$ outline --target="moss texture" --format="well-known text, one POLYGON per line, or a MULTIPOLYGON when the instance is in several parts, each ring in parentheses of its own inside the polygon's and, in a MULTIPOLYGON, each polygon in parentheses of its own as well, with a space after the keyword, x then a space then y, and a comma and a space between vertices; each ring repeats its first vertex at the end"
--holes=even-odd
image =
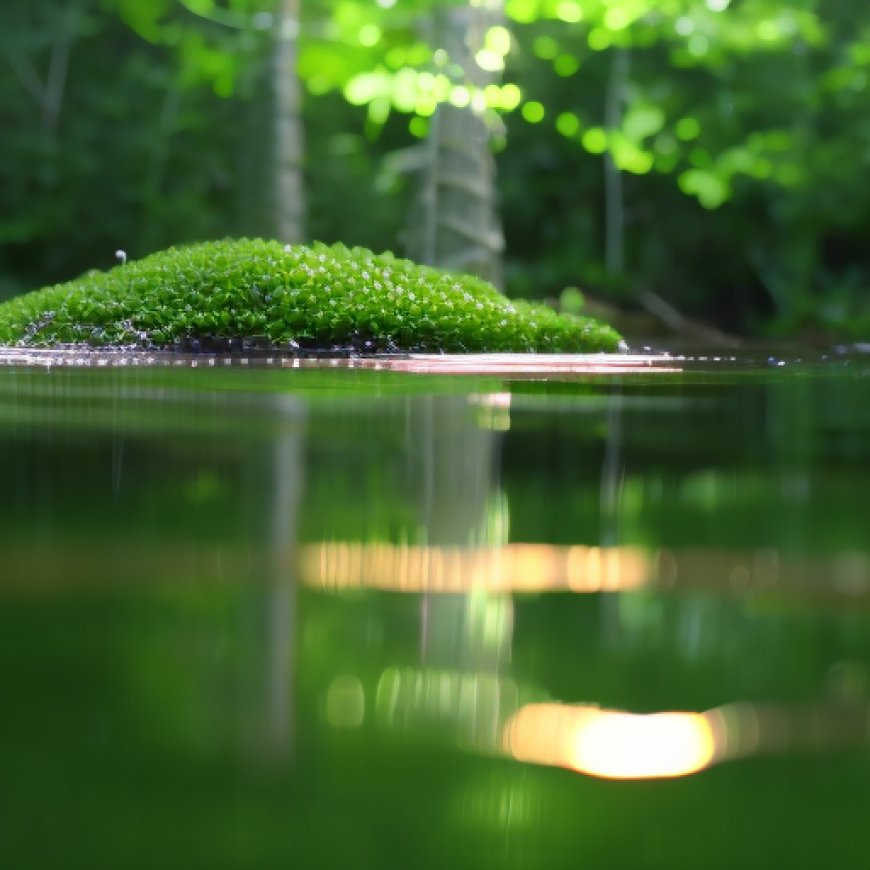
POLYGON ((592 319, 555 313, 545 306, 510 300, 481 279, 447 273, 384 254, 338 245, 287 246, 264 240, 231 240, 175 247, 103 272, 91 272, 77 280, 31 292, 0 305, 0 344, 34 346, 105 345, 192 350, 223 350, 255 347, 301 350, 492 352, 499 351, 582 352, 617 350, 621 337, 609 327, 592 319))

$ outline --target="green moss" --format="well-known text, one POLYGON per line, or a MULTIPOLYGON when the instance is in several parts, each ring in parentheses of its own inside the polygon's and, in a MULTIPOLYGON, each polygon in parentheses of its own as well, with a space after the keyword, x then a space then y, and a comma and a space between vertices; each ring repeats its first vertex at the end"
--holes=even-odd
POLYGON ((91 272, 77 280, 31 292, 0 305, 0 343, 32 346, 93 345, 225 349, 229 347, 328 348, 465 352, 520 351, 586 352, 617 349, 620 338, 611 328, 591 319, 558 314, 544 306, 509 300, 481 279, 447 273, 384 254, 338 245, 285 246, 261 239, 203 243, 173 248, 103 272, 91 272))

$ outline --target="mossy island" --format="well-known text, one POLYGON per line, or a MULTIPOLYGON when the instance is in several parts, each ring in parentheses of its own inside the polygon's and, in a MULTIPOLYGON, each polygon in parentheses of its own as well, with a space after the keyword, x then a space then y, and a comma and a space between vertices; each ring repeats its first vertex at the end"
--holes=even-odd
POLYGON ((107 270, 90 272, 76 280, 24 294, 0 305, 0 344, 33 347, 134 347, 153 350, 214 351, 267 349, 303 353, 310 351, 389 352, 593 352, 618 350, 621 338, 612 328, 591 318, 559 313, 542 304, 508 299, 483 279, 446 272, 392 256, 337 244, 286 245, 273 241, 241 239, 178 246, 107 270))

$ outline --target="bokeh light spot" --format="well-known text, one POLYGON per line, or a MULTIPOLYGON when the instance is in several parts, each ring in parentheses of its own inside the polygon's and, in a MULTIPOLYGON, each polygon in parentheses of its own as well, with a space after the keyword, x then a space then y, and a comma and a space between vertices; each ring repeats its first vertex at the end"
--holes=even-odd
POLYGON ((450 104, 458 108, 464 108, 470 105, 471 99, 471 95, 469 89, 463 85, 456 85, 451 88, 448 97, 450 104))
POLYGON ((558 115, 555 124, 557 131, 562 135, 569 138, 574 137, 578 133, 580 125, 579 118, 572 112, 563 112, 558 115))
POLYGON ((586 151, 595 154, 601 154, 607 149, 607 134, 601 127, 591 127, 584 132, 581 138, 582 145, 586 151))
POLYGON ((522 93, 519 87, 513 83, 508 83, 501 87, 501 98, 500 100, 501 108, 507 111, 512 111, 516 109, 522 98, 522 93))
POLYGON ((613 31, 617 31, 625 29, 631 22, 631 17, 627 8, 621 5, 615 5, 607 9, 604 16, 604 25, 609 29, 613 31))
POLYGON ((677 138, 683 141, 690 141, 696 139, 700 133, 700 125, 697 119, 689 115, 678 120, 675 125, 674 131, 677 138))
POLYGON ((589 47, 595 51, 603 51, 610 47, 612 41, 610 33, 604 28, 595 26, 591 29, 588 35, 587 40, 589 47))
POLYGON ((503 55, 486 48, 478 51, 475 56, 475 61, 480 68, 488 72, 500 72, 504 67, 503 55))
POLYGON ((575 56, 567 54, 560 54, 553 62, 554 71, 561 77, 568 77, 576 73, 580 65, 579 61, 575 56))
POLYGON ((484 42, 485 48, 499 55, 504 56, 509 53, 511 45, 511 39, 510 32, 504 26, 493 26, 487 31, 484 42))
POLYGON ((532 100, 523 104, 521 111, 522 117, 529 123, 538 123, 544 119, 545 111, 543 104, 538 101, 532 100))
POLYGON ((545 60, 552 60, 559 54, 559 47, 555 39, 549 36, 542 35, 535 38, 532 45, 532 49, 535 56, 545 60))
POLYGON ((568 23, 574 23, 579 22, 582 18, 582 10, 580 4, 577 0, 561 0, 556 7, 556 14, 559 19, 568 23))
POLYGON ((429 123, 427 118, 416 115, 409 120, 409 130, 411 134, 417 138, 424 138, 428 135, 429 127, 429 123))
POLYGON ((373 47, 380 41, 382 34, 381 28, 375 24, 369 23, 361 27, 358 34, 358 38, 361 45, 368 47, 373 47))

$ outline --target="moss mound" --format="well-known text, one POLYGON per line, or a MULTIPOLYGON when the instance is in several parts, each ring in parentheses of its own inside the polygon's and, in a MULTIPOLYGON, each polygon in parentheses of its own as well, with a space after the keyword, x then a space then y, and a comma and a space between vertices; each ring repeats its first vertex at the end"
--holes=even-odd
POLYGON ((103 272, 92 272, 74 281, 34 291, 0 305, 0 344, 35 346, 83 345, 216 350, 263 347, 287 350, 342 349, 366 352, 399 350, 461 352, 525 351, 580 352, 616 350, 621 338, 610 328, 592 319, 558 314, 542 305, 509 300, 482 279, 446 273, 385 254, 337 245, 287 246, 264 240, 237 240, 179 246, 103 272))

